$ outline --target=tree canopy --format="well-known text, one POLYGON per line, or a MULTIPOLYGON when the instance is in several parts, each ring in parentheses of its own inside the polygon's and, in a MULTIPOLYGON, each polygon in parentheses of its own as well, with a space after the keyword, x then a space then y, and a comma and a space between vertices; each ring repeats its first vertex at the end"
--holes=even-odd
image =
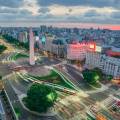
POLYGON ((28 50, 29 50, 29 42, 23 43, 25 42, 21 42, 15 38, 13 38, 13 37, 6 34, 2 36, 4 37, 3 38, 8 42, 15 45, 16 46, 24 48, 28 50))
POLYGON ((96 72, 100 77, 102 79, 103 74, 102 70, 96 67, 96 69, 95 67, 92 71, 96 72))
POLYGON ((0 45, 0 55, 5 49, 6 51, 7 47, 3 45, 0 45))
POLYGON ((101 80, 102 78, 102 71, 100 69, 96 68, 92 70, 89 70, 87 69, 82 72, 85 80, 87 81, 85 82, 88 82, 90 84, 94 84, 101 80))
POLYGON ((56 101, 57 97, 57 93, 56 92, 53 88, 43 85, 35 83, 35 84, 32 85, 27 92, 27 96, 25 100, 25 103, 28 108, 33 111, 36 111, 41 113, 42 112, 46 112, 48 109, 49 108, 53 106, 55 101, 56 101))

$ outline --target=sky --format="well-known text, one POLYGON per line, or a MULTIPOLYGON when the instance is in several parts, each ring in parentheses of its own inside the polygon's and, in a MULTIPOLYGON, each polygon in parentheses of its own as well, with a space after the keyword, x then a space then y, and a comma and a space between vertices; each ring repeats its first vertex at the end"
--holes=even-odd
POLYGON ((63 27, 69 27, 95 27, 115 29, 120 29, 120 0, 0 0, 0 25, 3 26, 37 26, 43 24, 47 24, 47 25, 51 24, 54 26, 63 27))

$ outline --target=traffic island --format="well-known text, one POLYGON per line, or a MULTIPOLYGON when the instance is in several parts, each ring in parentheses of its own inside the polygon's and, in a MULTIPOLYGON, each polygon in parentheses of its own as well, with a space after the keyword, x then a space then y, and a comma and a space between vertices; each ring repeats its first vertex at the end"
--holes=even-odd
POLYGON ((24 109, 36 115, 43 116, 53 116, 57 114, 53 112, 52 108, 57 99, 57 94, 55 90, 54 89, 47 86, 35 83, 36 84, 34 84, 28 89, 27 94, 28 95, 23 94, 19 96, 20 102, 24 109))
POLYGON ((50 109, 45 113, 41 113, 34 111, 31 110, 25 106, 25 101, 24 100, 26 97, 25 93, 24 95, 19 96, 19 99, 22 106, 25 110, 35 115, 40 116, 55 116, 56 114, 56 113, 52 111, 54 110, 50 109))

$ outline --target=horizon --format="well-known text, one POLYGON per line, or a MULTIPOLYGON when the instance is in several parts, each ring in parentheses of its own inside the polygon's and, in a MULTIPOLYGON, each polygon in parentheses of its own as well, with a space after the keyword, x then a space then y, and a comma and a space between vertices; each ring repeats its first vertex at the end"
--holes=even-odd
POLYGON ((50 26, 54 27, 63 28, 74 28, 89 29, 91 28, 96 29, 103 29, 116 30, 120 30, 120 25, 103 24, 89 23, 85 23, 71 22, 67 23, 69 22, 65 23, 67 22, 53 22, 55 23, 51 22, 41 22, 37 21, 33 23, 33 21, 18 21, 20 22, 16 21, 18 22, 12 21, 8 22, 4 21, 6 22, 0 22, 0 27, 40 27, 42 25, 50 26))
POLYGON ((75 0, 33 0, 18 0, 20 1, 12 0, 0 0, 0 26, 36 26, 41 25, 41 22, 45 24, 49 23, 59 27, 69 27, 77 27, 88 28, 92 27, 95 28, 97 27, 106 29, 116 30, 120 30, 120 9, 119 4, 120 6, 120 1, 116 0, 106 0, 75 0), (60 25, 56 24, 59 23, 60 25))

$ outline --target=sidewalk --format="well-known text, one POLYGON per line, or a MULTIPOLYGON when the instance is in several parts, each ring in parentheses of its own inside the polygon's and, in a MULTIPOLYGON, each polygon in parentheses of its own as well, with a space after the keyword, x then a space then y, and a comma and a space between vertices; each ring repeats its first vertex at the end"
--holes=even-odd
POLYGON ((95 90, 88 91, 84 92, 88 94, 95 93, 102 92, 108 89, 108 87, 102 84, 101 83, 101 88, 95 88, 95 90))

